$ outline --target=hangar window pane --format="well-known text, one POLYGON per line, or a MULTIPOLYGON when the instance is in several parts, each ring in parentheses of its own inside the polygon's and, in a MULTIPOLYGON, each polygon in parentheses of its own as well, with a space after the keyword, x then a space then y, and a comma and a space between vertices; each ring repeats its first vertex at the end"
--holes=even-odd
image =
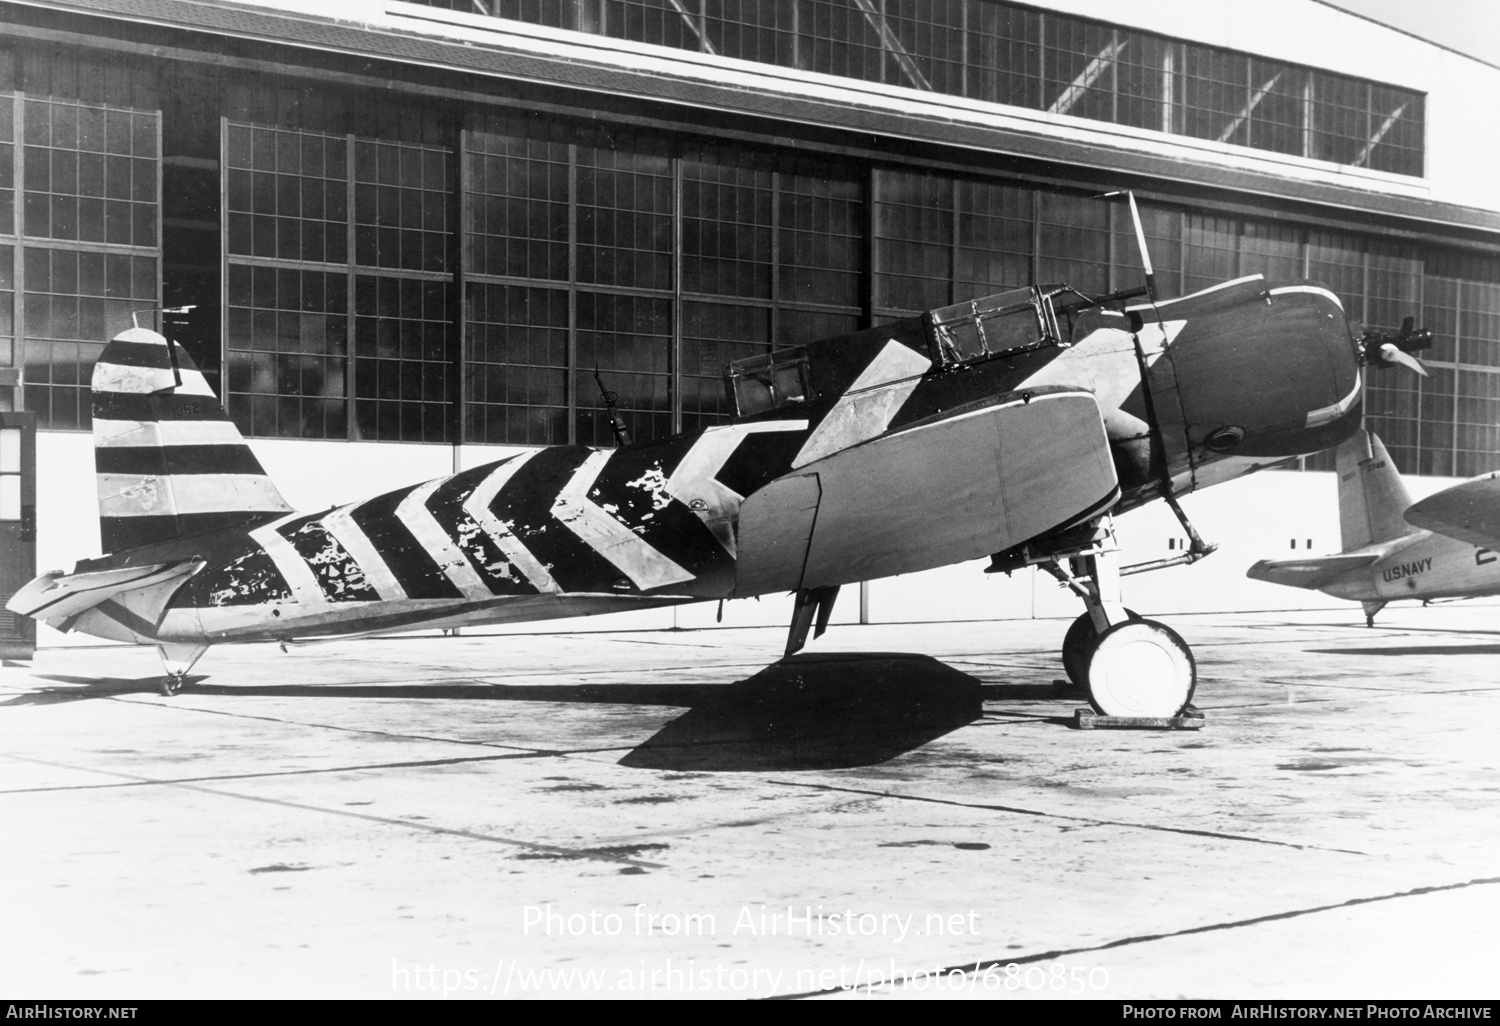
POLYGON ((229 268, 226 396, 230 413, 244 434, 265 437, 346 438, 347 298, 348 277, 341 273, 231 264, 229 268))
MULTIPOLYGON (((497 17, 556 28, 597 30, 597 0, 489 0, 490 11, 497 17), (580 7, 591 9, 594 17, 580 20, 580 7)), ((435 6, 446 6, 471 13, 475 12, 475 0, 447 0, 435 6)))
POLYGON ((226 127, 226 160, 225 177, 228 229, 225 245, 231 255, 342 264, 347 260, 347 137, 323 133, 229 123, 226 127))
POLYGON ((14 320, 15 300, 13 267, 14 259, 14 246, 0 246, 0 367, 8 367, 15 366, 14 333, 14 320))
POLYGON ((466 158, 470 208, 465 233, 469 270, 474 273, 555 280, 568 279, 569 185, 569 147, 565 133, 560 127, 532 126, 494 118, 469 133, 466 158))
POLYGON ((864 188, 861 180, 849 174, 808 165, 795 165, 779 174, 778 260, 779 270, 778 297, 782 301, 858 308, 861 302, 860 276, 864 266, 864 188))
POLYGON ((881 41, 887 52, 886 83, 934 91, 952 95, 964 95, 964 13, 965 0, 885 0, 883 23, 880 30, 881 41))
POLYGON ((355 283, 355 379, 354 388, 357 437, 366 440, 444 442, 451 439, 450 412, 456 395, 454 345, 456 315, 451 281, 360 275, 355 283))
POLYGON ((1296 226, 1267 222, 1245 221, 1240 239, 1240 275, 1261 273, 1271 282, 1297 281, 1303 279, 1304 254, 1303 231, 1296 226))
POLYGON ((36 238, 154 248, 157 244, 157 126, 160 116, 154 112, 136 111, 71 101, 27 98, 25 105, 25 235, 36 238))
POLYGON ((1248 58, 1243 55, 1195 45, 1184 45, 1183 50, 1183 87, 1180 131, 1188 136, 1228 143, 1247 144, 1248 131, 1244 115, 1248 101, 1248 58))
POLYGON ((1118 35, 1121 44, 1116 67, 1117 97, 1114 120, 1119 123, 1147 129, 1171 131, 1169 118, 1172 75, 1179 49, 1177 45, 1159 37, 1120 31, 1118 35))
POLYGON ((1500 369, 1500 285, 1481 282, 1465 282, 1463 288, 1463 300, 1460 311, 1458 341, 1458 359, 1461 364, 1500 369))
POLYGON ((770 299, 772 287, 773 172, 770 164, 731 154, 705 154, 683 160, 682 258, 683 288, 685 292, 770 299))
POLYGON ((1183 235, 1184 294, 1188 294, 1230 279, 1240 276, 1239 243, 1240 224, 1237 220, 1195 213, 1186 216, 1183 235))
POLYGON ((455 191, 452 151, 446 149, 361 139, 355 141, 355 263, 363 266, 434 272, 448 271, 455 191))
POLYGON ((1422 280, 1422 326, 1433 333, 1433 347, 1419 356, 1424 362, 1437 361, 1452 363, 1456 360, 1456 342, 1458 335, 1459 311, 1459 282, 1454 278, 1427 274, 1422 280))
POLYGON ((948 305, 953 275, 953 179, 927 174, 881 171, 875 175, 875 306, 890 310, 917 311, 948 305))
POLYGON ((705 52, 716 53, 722 56, 785 66, 796 66, 796 38, 788 0, 704 0, 705 52))
POLYGON ((1313 104, 1312 148, 1308 156, 1341 164, 1354 164, 1359 160, 1368 140, 1369 104, 1367 84, 1338 76, 1314 72, 1312 76, 1313 104))
POLYGON ((93 365, 108 339, 134 325, 157 328, 157 257, 26 246, 24 253, 26 291, 25 408, 38 412, 40 422, 57 431, 90 428, 90 389, 93 365))
POLYGON ((1038 226, 1038 280, 1064 283, 1087 294, 1101 294, 1108 291, 1108 264, 1110 245, 1108 201, 1092 197, 1073 196, 1056 193, 1041 193, 1038 226))
POLYGON ((15 137, 14 126, 14 93, 0 93, 0 235, 9 235, 13 232, 15 187, 14 173, 15 137))
POLYGON ((1041 70, 1042 62, 1041 33, 1041 14, 1035 11, 976 0, 971 0, 968 10, 967 56, 969 65, 966 83, 966 95, 974 99, 1035 109, 1042 108, 1041 70))
POLYGON ((1256 148, 1293 155, 1302 155, 1306 144, 1305 122, 1307 73, 1301 69, 1268 61, 1251 58, 1250 65, 1252 91, 1249 101, 1249 120, 1248 143, 1256 148))
POLYGON ((790 309, 783 308, 776 313, 775 348, 779 349, 852 333, 858 329, 858 318, 856 314, 790 309))
POLYGON ((700 50, 703 31, 700 0, 603 0, 603 34, 610 37, 649 43, 682 49, 700 50))
POLYGON ((1423 172, 1424 104, 1422 95, 1373 84, 1370 89, 1371 116, 1370 133, 1365 145, 1363 165, 1378 170, 1419 177, 1423 172))
POLYGON ((1033 192, 1028 189, 961 180, 958 190, 956 300, 975 298, 1026 285, 1030 281, 1031 231, 1033 192))
POLYGON ((670 158, 649 141, 617 136, 597 145, 577 146, 577 280, 585 283, 641 288, 666 289, 672 287, 672 224, 673 176, 670 158))
POLYGON ((1110 26, 1063 17, 1045 17, 1044 22, 1043 43, 1043 106, 1048 112, 1113 122, 1117 62, 1126 43, 1110 26))
POLYGON ((1456 372, 1451 368, 1429 365, 1429 377, 1422 380, 1419 386, 1422 417, 1420 440, 1419 473, 1454 477, 1458 473, 1454 468, 1454 425, 1456 372))
POLYGON ((881 36, 884 23, 876 3, 868 2, 861 5, 851 0, 796 0, 798 66, 807 70, 881 83, 886 58, 881 36))
POLYGON ((725 367, 729 362, 770 352, 770 310, 764 307, 698 303, 683 304, 681 376, 682 386, 682 422, 684 431, 699 430, 728 419, 735 414, 734 404, 728 399, 725 384, 725 367))
POLYGON ((1500 469, 1500 371, 1460 367, 1457 374, 1455 449, 1455 475, 1462 477, 1470 477, 1500 469))
POLYGON ((593 373, 597 367, 607 389, 618 393, 618 412, 633 439, 663 438, 671 433, 670 357, 672 337, 670 300, 639 296, 580 292, 577 296, 577 359, 574 382, 577 398, 577 443, 608 446, 615 442, 593 373))
POLYGON ((467 287, 466 331, 468 335, 464 438, 468 442, 542 445, 565 444, 568 440, 567 368, 568 364, 568 294, 563 290, 470 282, 467 287))
POLYGON ((1363 321, 1365 317, 1365 293, 1363 248, 1359 239, 1330 232, 1310 232, 1308 242, 1308 278, 1331 289, 1342 300, 1346 316, 1352 321, 1363 321))

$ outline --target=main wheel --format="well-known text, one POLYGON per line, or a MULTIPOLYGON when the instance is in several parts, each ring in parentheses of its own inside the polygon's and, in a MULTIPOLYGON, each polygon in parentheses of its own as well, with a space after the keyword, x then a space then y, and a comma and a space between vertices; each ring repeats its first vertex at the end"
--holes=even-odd
POLYGON ((1087 660, 1086 685, 1090 703, 1099 714, 1109 716, 1162 718, 1176 716, 1191 700, 1196 684, 1196 665, 1190 650, 1180 636, 1163 624, 1147 619, 1136 619, 1113 625, 1098 637, 1087 660))
MULTIPOLYGON (((1062 647, 1062 660, 1067 677, 1077 686, 1086 687, 1086 675, 1088 660, 1098 636, 1090 614, 1086 612, 1074 621, 1065 634, 1062 647)), ((1140 620, 1139 615, 1134 610, 1126 609, 1126 613, 1130 620, 1140 620)))

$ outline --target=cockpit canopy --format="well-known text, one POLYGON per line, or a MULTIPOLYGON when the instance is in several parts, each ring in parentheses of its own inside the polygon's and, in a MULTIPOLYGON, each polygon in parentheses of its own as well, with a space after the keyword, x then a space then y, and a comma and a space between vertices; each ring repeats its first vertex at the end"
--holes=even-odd
POLYGON ((732 362, 725 369, 726 389, 739 417, 748 417, 816 400, 815 381, 825 385, 838 374, 830 374, 826 363, 864 365, 870 356, 850 356, 895 339, 927 355, 934 369, 940 370, 1068 342, 1058 323, 1059 312, 1071 323, 1070 309, 1097 304, 1064 285, 1043 285, 1012 290, 948 306, 851 335, 814 342, 732 362), (1075 297, 1055 305, 1054 300, 1062 296, 1075 297))

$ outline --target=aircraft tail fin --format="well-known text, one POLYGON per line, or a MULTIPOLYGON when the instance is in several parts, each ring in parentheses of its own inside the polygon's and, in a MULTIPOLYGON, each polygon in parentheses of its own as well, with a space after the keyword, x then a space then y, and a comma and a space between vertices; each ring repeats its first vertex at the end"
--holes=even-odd
POLYGON ((103 349, 92 376, 92 416, 102 545, 106 553, 268 519, 291 511, 185 350, 150 329, 132 328, 118 335, 103 349))
POLYGON ((1338 447, 1336 464, 1339 481, 1339 503, 1342 549, 1347 551, 1390 540, 1412 533, 1414 529, 1404 520, 1404 513, 1412 502, 1406 487, 1380 439, 1373 434, 1362 429, 1338 447))

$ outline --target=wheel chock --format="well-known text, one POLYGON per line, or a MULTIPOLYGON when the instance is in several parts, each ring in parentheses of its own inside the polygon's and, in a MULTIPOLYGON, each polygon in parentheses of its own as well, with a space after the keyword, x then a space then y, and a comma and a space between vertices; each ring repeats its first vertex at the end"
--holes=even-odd
POLYGON ((1074 726, 1078 729, 1122 729, 1197 730, 1202 728, 1205 722, 1204 713, 1189 704, 1175 717, 1137 717, 1100 715, 1091 708, 1076 708, 1074 726))

